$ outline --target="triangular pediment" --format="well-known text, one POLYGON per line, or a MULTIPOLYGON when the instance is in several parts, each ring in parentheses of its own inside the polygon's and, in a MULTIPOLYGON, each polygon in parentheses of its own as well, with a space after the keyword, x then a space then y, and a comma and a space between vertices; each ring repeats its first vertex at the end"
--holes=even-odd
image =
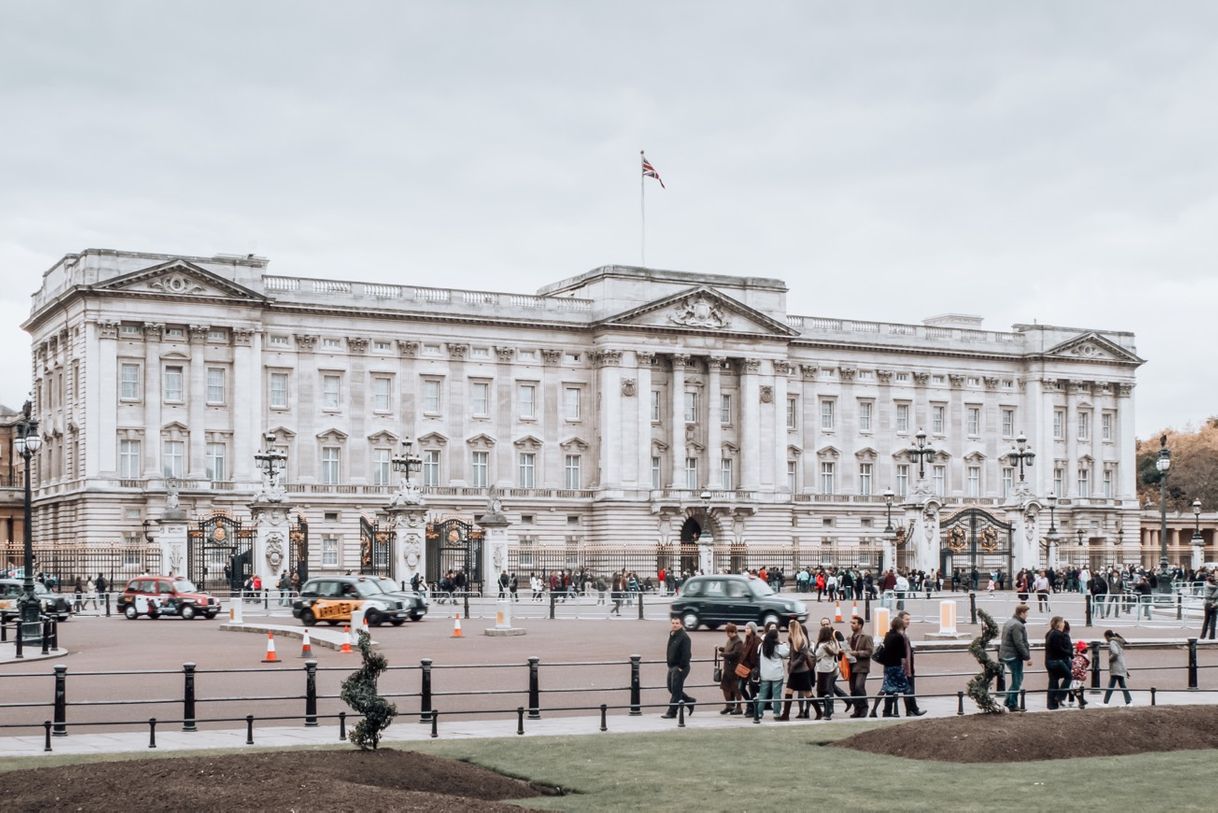
POLYGON ((1076 360, 1142 364, 1144 360, 1097 332, 1092 331, 1072 338, 1046 350, 1043 355, 1047 357, 1055 357, 1076 360))
POLYGON ((387 430, 381 430, 368 436, 368 441, 371 446, 394 446, 398 441, 398 436, 387 430))
POLYGON ((92 287, 94 291, 186 299, 221 299, 249 301, 266 301, 264 296, 186 260, 175 259, 148 268, 118 276, 92 287))
POLYGON ((798 336, 798 332, 787 325, 708 286, 696 286, 602 320, 598 326, 630 329, 665 330, 685 332, 741 334, 788 337, 798 336))

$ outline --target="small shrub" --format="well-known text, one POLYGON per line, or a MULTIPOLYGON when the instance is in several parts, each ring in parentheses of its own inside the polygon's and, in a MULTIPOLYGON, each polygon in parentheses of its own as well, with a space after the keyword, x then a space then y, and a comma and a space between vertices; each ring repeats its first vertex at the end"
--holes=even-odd
POLYGON ((388 728, 396 714, 396 706, 388 702, 377 693, 377 679, 387 667, 387 658, 372 649, 370 636, 362 630, 358 633, 357 645, 362 657, 362 666, 344 681, 341 688, 341 699, 363 718, 349 731, 349 739, 362 750, 376 750, 384 730, 388 728))
POLYGON ((981 634, 970 643, 969 651, 982 666, 982 671, 967 683, 967 694, 983 713, 1002 714, 1005 708, 994 700, 989 691, 990 684, 1000 676, 1003 668, 1001 664, 991 659, 987 648, 989 644, 998 634, 998 628, 992 617, 984 610, 978 609, 977 613, 982 625, 981 634))

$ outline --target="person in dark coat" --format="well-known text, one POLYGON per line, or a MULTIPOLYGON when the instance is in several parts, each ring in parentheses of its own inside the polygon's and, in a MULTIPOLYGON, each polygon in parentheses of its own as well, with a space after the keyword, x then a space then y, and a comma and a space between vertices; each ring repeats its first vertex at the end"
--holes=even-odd
POLYGON ((1045 663, 1049 678, 1047 707, 1051 710, 1059 708, 1066 696, 1071 679, 1072 644, 1068 633, 1063 630, 1064 618, 1055 615, 1050 622, 1050 628, 1045 639, 1045 663))
POLYGON ((722 657, 722 674, 719 683, 726 702, 725 707, 720 714, 743 714, 742 706, 743 696, 740 689, 740 680, 735 671, 744 653, 744 644, 738 634, 738 630, 735 624, 728 622, 725 627, 727 639, 724 645, 720 649, 722 657))
POLYGON ((873 637, 864 631, 864 620, 858 616, 853 616, 850 623, 851 633, 848 643, 848 658, 854 658, 850 662, 850 673, 849 682, 851 699, 855 704, 856 711, 851 716, 855 718, 867 717, 867 700, 866 681, 870 671, 871 659, 874 648, 873 637))
POLYGON ((690 671, 691 653, 691 641, 678 618, 673 617, 667 647, 666 663, 668 668, 667 686, 670 693, 670 703, 667 712, 661 716, 668 719, 676 718, 679 704, 685 703, 689 714, 693 713, 696 699, 686 694, 684 690, 685 681, 690 671))

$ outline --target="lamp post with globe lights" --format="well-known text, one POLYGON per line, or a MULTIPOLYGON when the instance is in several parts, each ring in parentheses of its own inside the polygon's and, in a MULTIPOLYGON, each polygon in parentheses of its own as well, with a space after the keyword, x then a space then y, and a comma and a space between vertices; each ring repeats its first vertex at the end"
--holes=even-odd
POLYGON ((1202 505, 1200 499, 1194 499, 1191 506, 1194 516, 1195 523, 1194 530, 1191 540, 1192 545, 1191 560, 1190 565, 1194 572, 1201 567, 1203 559, 1203 554, 1204 540, 1200 530, 1200 517, 1202 510, 1202 505))
POLYGON ((1160 449, 1155 465, 1160 474, 1160 571, 1165 574, 1169 563, 1167 543, 1167 509, 1166 504, 1168 472, 1171 466, 1171 453, 1167 446, 1167 437, 1165 433, 1160 439, 1160 449))
POLYGON ((23 406, 21 418, 15 425, 16 437, 14 444, 15 451, 23 459, 24 479, 23 522, 23 554, 24 558, 22 595, 18 602, 21 622, 21 637, 24 644, 37 643, 41 641, 40 607, 35 592, 34 581, 31 510, 31 460, 41 447, 41 438, 38 433, 38 420, 31 415, 33 405, 28 399, 23 406))

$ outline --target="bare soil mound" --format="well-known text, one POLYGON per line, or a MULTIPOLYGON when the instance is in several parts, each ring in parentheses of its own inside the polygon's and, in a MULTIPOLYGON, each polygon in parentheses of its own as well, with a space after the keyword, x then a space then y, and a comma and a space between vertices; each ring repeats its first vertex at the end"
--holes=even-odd
POLYGON ((979 714, 914 722, 867 731, 833 743, 833 747, 844 747, 872 753, 926 760, 967 763, 1008 762, 1138 754, 1149 752, 1218 748, 1218 706, 1174 706, 1170 707, 1066 709, 1047 713, 990 715, 979 714))
POLYGON ((413 752, 384 749, 373 752, 345 751, 290 751, 110 762, 14 771, 3 774, 5 810, 157 810, 242 811, 262 810, 387 812, 392 811, 521 811, 498 801, 543 796, 544 790, 477 766, 413 752))

